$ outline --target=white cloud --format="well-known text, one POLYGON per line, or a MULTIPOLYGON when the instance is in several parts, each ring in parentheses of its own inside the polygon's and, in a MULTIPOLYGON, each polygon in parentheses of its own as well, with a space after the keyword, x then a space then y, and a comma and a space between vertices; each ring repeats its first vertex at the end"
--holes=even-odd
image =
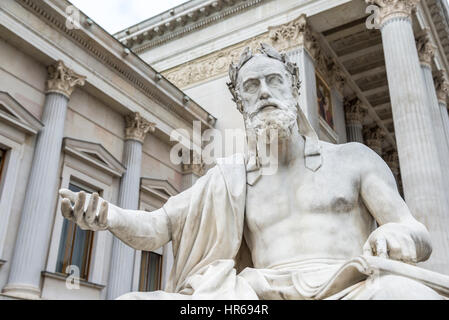
POLYGON ((187 1, 185 0, 107 0, 70 0, 70 2, 107 31, 112 34, 122 30, 126 28, 158 14, 187 1))

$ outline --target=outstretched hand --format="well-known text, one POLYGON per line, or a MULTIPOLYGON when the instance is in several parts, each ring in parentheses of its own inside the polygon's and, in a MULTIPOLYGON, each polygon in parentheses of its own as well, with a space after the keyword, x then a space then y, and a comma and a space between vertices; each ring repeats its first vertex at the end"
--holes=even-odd
POLYGON ((74 222, 83 230, 90 230, 95 231, 102 230, 106 230, 108 226, 108 202, 99 197, 98 193, 94 193, 91 195, 87 194, 83 191, 76 193, 67 189, 60 189, 59 193, 62 198, 61 207, 62 215, 69 220, 74 222))

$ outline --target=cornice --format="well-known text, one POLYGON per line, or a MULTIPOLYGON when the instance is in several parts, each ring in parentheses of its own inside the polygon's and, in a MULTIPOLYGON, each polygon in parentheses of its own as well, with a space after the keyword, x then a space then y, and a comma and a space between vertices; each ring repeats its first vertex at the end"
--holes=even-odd
POLYGON ((167 17, 166 13, 156 16, 118 33, 114 35, 116 38, 135 52, 140 53, 153 47, 160 45, 173 39, 206 27, 211 24, 230 16, 270 0, 207 0, 201 2, 195 7, 184 10, 177 13, 175 8, 170 11, 171 15, 167 17), (152 24, 150 20, 156 21, 152 24))
POLYGON ((268 27, 267 31, 244 41, 239 42, 161 72, 165 77, 179 87, 184 89, 207 80, 225 75, 229 70, 229 64, 237 61, 245 47, 250 47, 253 52, 256 52, 259 47, 260 43, 266 43, 283 52, 296 48, 304 47, 314 58, 316 70, 322 74, 341 93, 343 92, 346 79, 344 75, 336 64, 334 59, 330 57, 325 51, 321 49, 320 44, 313 35, 313 32, 307 24, 307 19, 305 15, 302 15, 297 18, 282 25, 268 27))
MULTIPOLYGON (((96 36, 105 38, 103 43, 94 37, 94 30, 86 30, 83 23, 81 29, 68 29, 66 26, 66 17, 56 9, 58 8, 64 12, 62 8, 70 4, 66 1, 60 0, 17 0, 17 2, 53 28, 57 31, 62 33, 101 62, 127 81, 144 94, 164 108, 188 122, 197 121, 201 121, 203 129, 211 128, 210 121, 211 115, 194 101, 186 96, 183 92, 165 79, 150 66, 133 53, 126 54, 125 47, 106 32, 99 28, 95 28, 96 36), (114 42, 112 47, 108 47, 103 44, 112 40, 114 42)), ((87 19, 87 16, 82 16, 82 21, 87 19)))

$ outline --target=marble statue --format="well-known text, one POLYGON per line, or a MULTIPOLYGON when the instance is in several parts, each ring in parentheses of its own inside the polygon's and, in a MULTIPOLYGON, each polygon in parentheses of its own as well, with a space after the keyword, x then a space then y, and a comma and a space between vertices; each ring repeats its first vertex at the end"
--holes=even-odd
POLYGON ((415 220, 399 193, 393 176, 387 165, 374 151, 360 143, 334 144, 320 141, 298 104, 300 80, 297 66, 268 45, 261 44, 260 53, 254 54, 247 48, 237 64, 231 64, 229 88, 237 105, 243 116, 248 137, 248 153, 221 159, 189 189, 171 198, 161 209, 149 212, 122 209, 100 198, 98 194, 88 195, 60 189, 62 216, 75 222, 84 230, 108 230, 128 245, 139 250, 155 250, 172 240, 174 259, 173 268, 164 291, 127 293, 119 299, 442 299, 449 294, 449 277, 414 266, 419 262, 428 259, 432 251, 428 232, 424 225, 415 220), (273 174, 263 174, 264 164, 259 158, 262 148, 276 141, 277 171, 273 174))

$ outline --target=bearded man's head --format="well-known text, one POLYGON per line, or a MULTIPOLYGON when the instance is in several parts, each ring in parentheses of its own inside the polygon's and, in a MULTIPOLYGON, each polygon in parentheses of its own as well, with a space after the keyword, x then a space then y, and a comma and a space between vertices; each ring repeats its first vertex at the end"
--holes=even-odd
POLYGON ((231 64, 229 74, 231 81, 228 85, 239 110, 243 114, 245 123, 246 129, 255 133, 258 137, 262 136, 271 141, 271 134, 276 132, 278 139, 284 139, 290 136, 297 121, 298 114, 299 72, 296 64, 290 62, 285 54, 279 54, 276 50, 265 44, 261 44, 260 54, 252 55, 250 48, 245 49, 237 65, 231 64))

